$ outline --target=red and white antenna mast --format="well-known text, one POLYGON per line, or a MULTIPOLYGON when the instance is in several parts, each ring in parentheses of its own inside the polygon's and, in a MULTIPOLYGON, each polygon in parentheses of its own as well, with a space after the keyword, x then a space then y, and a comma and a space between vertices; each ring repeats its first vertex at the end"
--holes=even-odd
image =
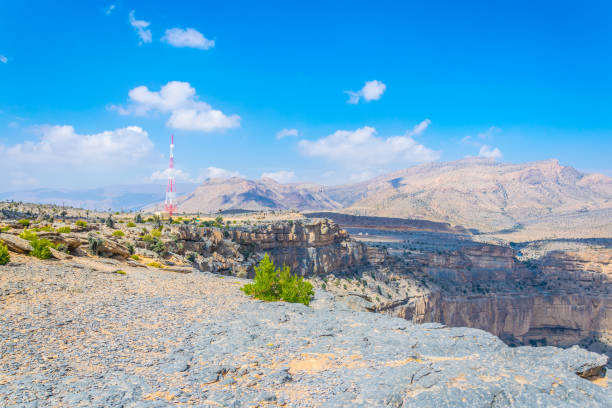
POLYGON ((174 174, 174 137, 172 134, 171 136, 170 153, 168 177, 168 181, 165 200, 165 210, 169 215, 170 218, 177 210, 177 206, 175 202, 176 194, 176 190, 174 174))

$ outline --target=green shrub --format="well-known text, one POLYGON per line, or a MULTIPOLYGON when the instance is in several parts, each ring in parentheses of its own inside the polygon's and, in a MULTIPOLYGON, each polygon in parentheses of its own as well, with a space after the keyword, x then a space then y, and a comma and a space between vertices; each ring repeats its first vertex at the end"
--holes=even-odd
POLYGON ((215 222, 218 224, 223 224, 223 218, 221 216, 217 216, 215 219, 215 222))
POLYGON ((10 261, 10 257, 7 246, 2 242, 0 240, 0 265, 5 265, 9 263, 10 261))
POLYGON ((154 237, 154 238, 153 242, 149 245, 149 249, 157 253, 158 255, 163 256, 165 255, 167 251, 166 248, 165 243, 158 238, 154 237))
POLYGON ((93 235, 89 235, 88 238, 88 246, 89 252, 93 255, 97 256, 103 243, 103 239, 99 237, 97 237, 93 235))
POLYGON ((30 230, 24 230, 23 232, 19 234, 19 237, 26 240, 31 241, 37 240, 38 238, 37 234, 34 231, 30 230))
POLYGON ((151 234, 153 237, 157 237, 157 238, 161 237, 161 230, 157 229, 153 229, 151 232, 151 234))
POLYGON ((124 232, 120 230, 117 230, 112 233, 112 235, 116 237, 123 237, 125 236, 124 232))
POLYGON ((114 272, 114 273, 122 275, 126 275, 126 272, 122 270, 117 270, 115 271, 114 272))
POLYGON ((135 216, 134 221, 136 223, 143 223, 142 215, 140 213, 135 216))
POLYGON ((5 232, 11 229, 11 227, 10 226, 6 226, 4 227, 0 227, 0 232, 5 232))
POLYGON ((30 255, 40 259, 48 259, 52 256, 51 252, 49 248, 53 246, 51 242, 46 239, 36 239, 30 242, 33 249, 30 253, 30 255))
POLYGON ((75 222, 75 225, 81 228, 85 228, 87 226, 87 222, 83 220, 79 220, 75 222))
POLYGON ((128 243, 126 246, 130 254, 134 254, 135 250, 134 245, 132 243, 128 243))
POLYGON ((131 221, 129 222, 125 225, 129 228, 136 227, 136 224, 133 222, 131 221))
POLYGON ((131 259, 135 260, 136 261, 137 261, 141 258, 136 254, 132 254, 134 255, 131 255, 131 259))
POLYGON ((110 228, 114 228, 115 222, 110 214, 107 219, 105 221, 105 225, 110 228))
POLYGON ((57 229, 57 232, 61 234, 66 233, 70 233, 71 231, 70 227, 66 226, 65 226, 57 229))
POLYGON ((195 262, 197 257, 197 254, 194 252, 191 252, 187 253, 186 257, 189 262, 195 262))
POLYGON ((162 268, 162 265, 158 262, 151 262, 146 265, 148 266, 158 268, 162 268))
POLYGON ((30 224, 30 220, 28 219, 22 219, 18 220, 18 223, 25 227, 28 227, 30 224))
POLYGON ((297 275, 292 275, 289 267, 285 265, 281 268, 276 268, 266 252, 264 257, 255 268, 256 275, 253 283, 244 285, 241 290, 246 294, 265 301, 273 301, 282 300, 293 303, 301 303, 307 306, 314 293, 312 285, 308 282, 304 281, 302 277, 297 275))

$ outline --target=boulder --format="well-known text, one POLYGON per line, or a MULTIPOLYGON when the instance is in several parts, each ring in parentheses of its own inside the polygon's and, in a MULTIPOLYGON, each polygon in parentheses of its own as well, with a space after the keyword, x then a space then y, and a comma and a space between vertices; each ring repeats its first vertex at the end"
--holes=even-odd
POLYGON ((190 273, 196 271, 196 269, 192 267, 176 266, 169 266, 162 269, 165 271, 175 272, 180 273, 185 273, 183 274, 190 273))
POLYGON ((7 246, 9 250, 15 252, 20 253, 24 253, 26 254, 33 250, 33 249, 29 241, 26 240, 14 235, 2 233, 0 233, 0 241, 3 241, 7 246))
POLYGON ((61 260, 65 260, 74 258, 72 256, 68 254, 50 247, 49 246, 49 250, 50 250, 53 257, 54 258, 61 260))

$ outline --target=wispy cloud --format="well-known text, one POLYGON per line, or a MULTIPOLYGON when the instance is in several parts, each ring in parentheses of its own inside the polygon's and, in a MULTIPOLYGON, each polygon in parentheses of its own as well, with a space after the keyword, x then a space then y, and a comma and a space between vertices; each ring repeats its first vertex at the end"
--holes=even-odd
POLYGON ((282 170, 281 171, 271 172, 264 172, 261 176, 261 178, 269 178, 281 184, 288 183, 292 182, 296 180, 296 176, 294 171, 282 170))
POLYGON ((184 130, 208 132, 236 127, 240 127, 240 117, 236 115, 227 115, 219 110, 215 110, 208 104, 199 100, 194 88, 187 82, 172 81, 161 87, 160 91, 151 91, 145 86, 136 87, 129 91, 129 103, 126 108, 114 106, 110 107, 117 110, 121 114, 145 115, 153 111, 171 114, 166 123, 167 127, 184 130))
POLYGON ((8 63, 8 58, 4 55, 0 54, 0 62, 5 64, 8 63))
POLYGON ((107 15, 110 15, 114 10, 116 8, 115 4, 111 4, 105 11, 106 16, 107 15))
POLYGON ((386 86, 383 82, 376 80, 366 82, 364 86, 358 91, 346 91, 344 92, 350 96, 346 103, 353 104, 358 104, 361 99, 367 102, 380 99, 382 95, 386 90, 386 86))
POLYGON ((145 43, 152 43, 152 31, 146 28, 150 26, 150 23, 146 21, 142 20, 136 20, 134 14, 135 16, 135 12, 133 9, 129 14, 129 20, 131 25, 136 31, 141 41, 140 44, 145 43))
POLYGON ((298 130, 293 128, 291 129, 283 128, 282 130, 276 133, 276 140, 280 140, 286 137, 297 137, 299 134, 298 130))
POLYGON ((205 38, 203 34, 192 28, 180 29, 182 28, 172 28, 166 30, 164 36, 161 40, 175 47, 186 47, 207 50, 215 46, 215 41, 205 38))
POLYGON ((414 127, 411 131, 407 132, 408 137, 409 136, 415 136, 419 135, 425 131, 431 123, 431 119, 425 119, 418 124, 414 126, 414 127))
POLYGON ((501 133, 501 129, 495 126, 491 126, 485 131, 478 133, 476 137, 469 135, 463 137, 460 141, 461 144, 472 146, 479 148, 478 156, 497 160, 503 157, 502 153, 500 149, 496 147, 492 147, 480 141, 491 141, 497 134, 501 133))
POLYGON ((239 172, 211 166, 201 170, 200 173, 200 179, 203 180, 209 178, 224 178, 241 177, 245 177, 239 172))

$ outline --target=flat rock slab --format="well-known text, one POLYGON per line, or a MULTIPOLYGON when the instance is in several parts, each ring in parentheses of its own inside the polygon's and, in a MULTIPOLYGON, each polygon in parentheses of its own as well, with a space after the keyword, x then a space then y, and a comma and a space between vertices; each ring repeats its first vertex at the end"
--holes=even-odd
POLYGON ((164 271, 174 272, 181 273, 185 274, 190 273, 197 271, 198 270, 192 267, 172 266, 168 266, 163 268, 164 271))
POLYGON ((126 276, 50 262, 34 260, 28 264, 3 266, 0 277, 0 406, 80 406, 110 407, 187 406, 385 407, 612 407, 612 394, 605 378, 595 383, 580 377, 576 372, 589 373, 605 364, 606 357, 579 349, 508 347, 495 336, 476 329, 444 327, 438 324, 418 325, 380 314, 354 311, 333 299, 327 292, 318 292, 312 306, 252 300, 238 289, 247 281, 205 273, 172 275, 163 270, 132 268, 126 276))
POLYGON ((26 254, 33 250, 33 249, 29 241, 14 235, 4 233, 0 233, 0 241, 4 242, 7 246, 9 250, 15 252, 20 253, 24 253, 26 254))

